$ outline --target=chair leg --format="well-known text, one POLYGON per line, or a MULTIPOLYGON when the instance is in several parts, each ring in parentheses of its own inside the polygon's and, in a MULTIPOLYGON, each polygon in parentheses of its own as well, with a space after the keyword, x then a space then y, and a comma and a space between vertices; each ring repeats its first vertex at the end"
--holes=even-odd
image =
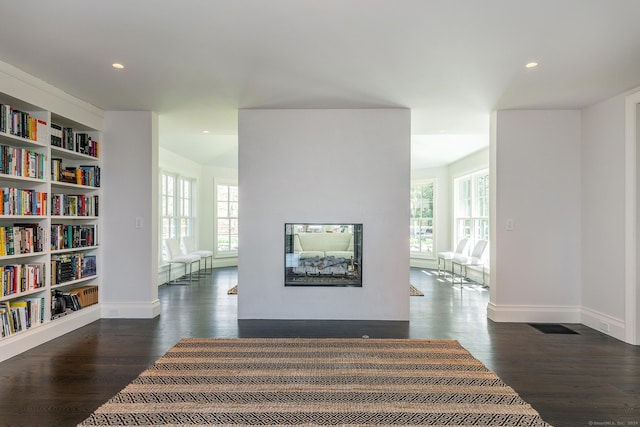
POLYGON ((196 275, 199 278, 212 274, 213 271, 212 266, 212 256, 208 257, 201 257, 201 259, 198 263, 198 271, 196 275), (208 258, 210 260, 209 262, 209 266, 207 266, 207 262, 208 258), (204 270, 202 267, 202 261, 204 261, 204 270))
MULTIPOLYGON (((200 260, 197 261, 191 262, 189 264, 189 284, 191 284, 193 280, 193 265, 197 262, 200 267, 200 260)), ((197 280, 199 281, 200 275, 200 270, 199 268, 198 273, 196 276, 197 280)))
POLYGON ((452 260, 451 265, 451 279, 452 285, 456 286, 455 285, 455 265, 456 265, 452 260))
MULTIPOLYGON (((458 274, 460 281, 460 288, 462 291, 463 283, 463 266, 462 264, 458 264, 459 268, 459 274, 458 274)), ((456 281, 455 267, 456 263, 452 262, 452 283, 455 287, 456 281)))
POLYGON ((169 263, 169 280, 166 284, 191 284, 193 280, 193 264, 195 262, 181 262, 184 268, 184 273, 181 277, 174 279, 176 280, 171 280, 171 267, 172 263, 169 263), (186 277, 188 274, 188 280, 186 277))

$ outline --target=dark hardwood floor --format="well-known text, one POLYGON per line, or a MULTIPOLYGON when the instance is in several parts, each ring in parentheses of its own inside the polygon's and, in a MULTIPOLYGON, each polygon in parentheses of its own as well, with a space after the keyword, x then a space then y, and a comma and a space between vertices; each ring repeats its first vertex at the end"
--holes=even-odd
POLYGON ((155 319, 133 320, 103 319, 42 345, 0 364, 0 426, 74 426, 121 389, 183 337, 359 337, 365 335, 376 338, 455 339, 511 386, 538 411, 545 420, 555 426, 640 425, 640 348, 628 345, 581 325, 567 325, 579 334, 545 334, 526 324, 494 323, 486 319, 487 291, 473 285, 461 290, 439 280, 429 271, 412 269, 411 282, 425 293, 425 297, 411 297, 411 322, 353 321, 241 321, 236 320, 236 296, 226 293, 236 282, 236 268, 215 269, 213 276, 191 285, 162 286, 158 289, 163 313, 155 319))

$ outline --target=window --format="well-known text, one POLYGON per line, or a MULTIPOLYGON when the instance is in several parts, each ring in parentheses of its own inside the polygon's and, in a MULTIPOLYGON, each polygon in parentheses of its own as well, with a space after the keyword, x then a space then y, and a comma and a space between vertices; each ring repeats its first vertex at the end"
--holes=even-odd
POLYGON ((458 178, 454 181, 455 195, 454 195, 456 203, 454 209, 455 239, 457 241, 465 237, 469 238, 469 246, 470 250, 478 240, 489 240, 489 174, 488 170, 484 170, 458 178))
POLYGON ((163 172, 161 178, 161 214, 162 232, 161 239, 175 238, 177 234, 177 230, 175 216, 175 204, 176 206, 175 197, 175 178, 173 175, 169 175, 163 172))
POLYGON ((411 212, 410 235, 410 249, 413 256, 433 257, 434 253, 434 193, 435 187, 434 182, 425 182, 412 185, 411 190, 411 212))
POLYGON ((162 171, 161 174, 161 239, 175 238, 179 240, 183 237, 193 236, 194 232, 194 224, 195 220, 194 211, 193 194, 194 180, 188 178, 162 171))
POLYGON ((217 184, 216 187, 216 250, 218 254, 227 254, 231 255, 237 253, 238 247, 238 185, 217 184))

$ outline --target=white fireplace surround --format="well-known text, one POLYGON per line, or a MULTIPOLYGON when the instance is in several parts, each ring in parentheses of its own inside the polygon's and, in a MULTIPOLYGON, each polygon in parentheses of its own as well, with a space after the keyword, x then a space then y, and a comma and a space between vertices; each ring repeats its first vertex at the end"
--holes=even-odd
POLYGON ((406 230, 409 219, 410 155, 410 109, 322 109, 292 110, 245 109, 239 111, 239 190, 240 204, 239 221, 242 225, 239 245, 242 249, 238 257, 238 284, 242 291, 238 296, 238 319, 324 319, 347 320, 394 320, 407 321, 409 317, 409 250, 406 240, 406 230), (359 223, 366 232, 362 250, 363 257, 362 287, 328 287, 284 286, 282 226, 286 223, 311 223, 320 219, 326 223, 359 223))

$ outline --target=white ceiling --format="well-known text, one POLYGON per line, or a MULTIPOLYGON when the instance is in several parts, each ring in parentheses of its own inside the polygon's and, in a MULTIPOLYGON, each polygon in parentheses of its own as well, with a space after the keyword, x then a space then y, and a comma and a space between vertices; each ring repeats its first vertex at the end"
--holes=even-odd
POLYGON ((488 144, 488 120, 491 110, 511 108, 581 108, 640 85, 640 0, 297 0, 55 0, 11 0, 1 6, 0 59, 104 110, 154 110, 160 114, 161 146, 203 163, 222 166, 236 164, 237 108, 351 108, 406 107, 412 110, 413 167, 428 167, 450 161, 488 144), (535 70, 523 67, 531 59, 541 63, 535 70), (125 64, 124 71, 111 68, 113 61, 125 64))

